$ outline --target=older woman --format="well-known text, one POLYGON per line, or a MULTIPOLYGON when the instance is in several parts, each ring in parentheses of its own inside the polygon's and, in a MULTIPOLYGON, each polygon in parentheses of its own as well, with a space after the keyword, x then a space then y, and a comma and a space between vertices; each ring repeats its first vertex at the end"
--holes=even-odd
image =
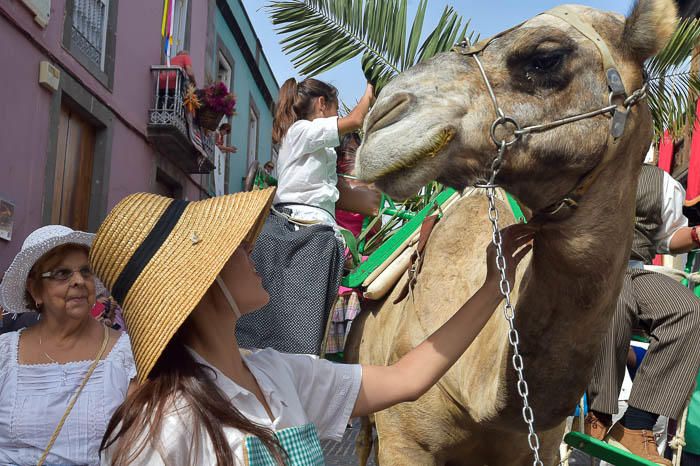
POLYGON ((128 336, 106 327, 90 316, 95 303, 96 281, 88 261, 88 253, 94 235, 72 230, 64 226, 52 225, 40 228, 29 235, 4 276, 0 289, 0 297, 7 312, 20 313, 33 309, 40 314, 39 322, 32 327, 0 335, 0 464, 91 465, 99 464, 99 445, 110 417, 126 396, 130 381, 136 374, 128 336))

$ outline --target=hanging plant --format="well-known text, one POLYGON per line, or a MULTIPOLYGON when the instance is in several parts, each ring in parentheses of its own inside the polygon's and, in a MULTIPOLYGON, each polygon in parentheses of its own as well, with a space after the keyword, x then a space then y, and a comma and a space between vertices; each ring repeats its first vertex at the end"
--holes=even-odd
POLYGON ((197 91, 198 96, 201 103, 201 108, 230 117, 235 114, 236 98, 234 94, 229 91, 226 85, 222 82, 217 82, 197 91))
POLYGON ((196 95, 200 105, 197 114, 199 122, 202 127, 213 131, 217 129, 220 122, 224 115, 230 117, 235 114, 236 98, 234 94, 229 91, 226 85, 222 82, 216 82, 196 91, 196 95))

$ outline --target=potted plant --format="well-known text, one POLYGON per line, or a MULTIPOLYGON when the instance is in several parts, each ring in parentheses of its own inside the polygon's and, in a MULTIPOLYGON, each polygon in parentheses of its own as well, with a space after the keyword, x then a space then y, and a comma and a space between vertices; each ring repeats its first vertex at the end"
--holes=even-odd
POLYGON ((201 127, 213 131, 217 129, 220 122, 224 115, 229 117, 235 114, 236 96, 231 93, 223 82, 216 82, 198 90, 189 89, 185 96, 184 102, 188 111, 192 112, 196 111, 197 119, 201 127))

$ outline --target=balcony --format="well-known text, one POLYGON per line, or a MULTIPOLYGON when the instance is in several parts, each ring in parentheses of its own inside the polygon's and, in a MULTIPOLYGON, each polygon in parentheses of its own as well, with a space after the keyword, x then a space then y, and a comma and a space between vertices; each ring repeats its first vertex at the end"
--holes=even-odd
POLYGON ((154 92, 147 130, 147 136, 158 152, 188 173, 208 174, 215 169, 214 154, 215 143, 214 134, 199 127, 194 120, 192 115, 184 108, 183 99, 188 83, 187 77, 181 68, 156 65, 151 67, 154 92))

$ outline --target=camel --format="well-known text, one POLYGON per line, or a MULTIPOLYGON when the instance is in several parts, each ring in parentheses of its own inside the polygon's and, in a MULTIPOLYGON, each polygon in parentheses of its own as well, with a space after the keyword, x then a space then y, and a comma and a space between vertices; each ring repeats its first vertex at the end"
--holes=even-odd
MULTIPOLYGON (((538 228, 529 265, 519 279, 515 318, 543 464, 556 464, 565 421, 585 389, 620 290, 631 242, 637 177, 652 136, 650 111, 644 101, 630 108, 624 131, 619 138, 611 138, 611 115, 598 115, 544 131, 525 134, 507 149, 496 182, 533 213, 538 228), (581 184, 583 179, 592 181, 575 208, 565 205, 565 215, 548 215, 546 210, 581 184)), ((496 115, 484 81, 472 56, 447 51, 402 73, 386 85, 366 120, 364 141, 357 154, 358 176, 397 198, 410 196, 432 179, 461 190, 488 177, 497 149, 488 132, 496 115)), ((415 401, 398 405, 374 415, 379 442, 378 459, 381 465, 433 465, 496 466, 533 464, 511 359, 507 322, 497 310, 463 357, 434 387, 415 401)), ((491 236, 485 197, 464 197, 437 225, 425 250, 424 263, 411 296, 398 304, 392 304, 406 277, 389 296, 353 326, 349 341, 350 358, 366 364, 387 364, 396 361, 438 327, 482 284, 485 277, 485 248, 491 236)), ((524 126, 544 123, 606 106, 609 91, 598 48, 573 25, 551 14, 541 14, 495 38, 479 56, 502 110, 524 126)), ((676 26, 676 8, 672 0, 638 0, 628 17, 580 6, 569 7, 603 38, 616 64, 628 95, 643 85, 642 63, 664 46, 676 26)), ((513 126, 501 125, 499 138, 512 139, 513 126)), ((507 207, 500 203, 502 226, 514 219, 503 221, 507 207)), ((361 463, 367 460, 367 448, 361 449, 361 463)))

